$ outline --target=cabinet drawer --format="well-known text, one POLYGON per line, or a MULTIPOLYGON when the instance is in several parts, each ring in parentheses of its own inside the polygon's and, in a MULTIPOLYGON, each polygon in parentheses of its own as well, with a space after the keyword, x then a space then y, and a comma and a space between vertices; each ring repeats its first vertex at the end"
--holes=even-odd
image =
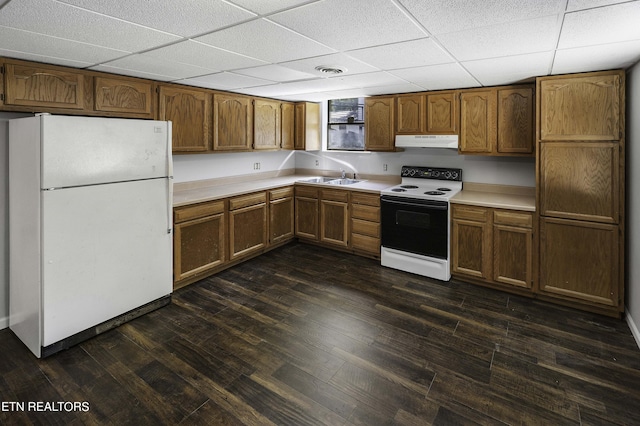
POLYGON ((328 190, 324 189, 321 191, 323 200, 328 200, 344 202, 348 202, 349 192, 345 190, 328 190))
POLYGON ((304 186, 296 186, 295 189, 295 195, 298 197, 317 198, 318 196, 318 189, 316 188, 304 186))
POLYGON ((352 204, 356 205, 380 206, 380 196, 376 194, 368 194, 357 192, 351 192, 351 200, 352 204))
POLYGON ((531 228, 532 226, 533 219, 531 214, 509 211, 494 211, 494 224, 499 224, 508 225, 531 228))
POLYGON ((269 191, 270 196, 270 200, 275 200, 289 197, 293 197, 294 193, 294 188, 292 187, 288 187, 284 188, 280 188, 272 190, 269 191))
POLYGON ((224 201, 218 201, 214 202, 204 203, 195 205, 176 208, 174 211, 174 217, 175 223, 180 223, 185 221, 217 214, 224 212, 224 201))
POLYGON ((489 217, 489 210, 481 207, 467 206, 453 205, 453 217, 457 219, 464 219, 483 222, 486 222, 489 217))
POLYGON ((355 204, 354 206, 352 203, 352 217, 358 219, 362 219, 368 221, 376 222, 380 222, 380 207, 376 207, 372 206, 355 204))
POLYGON ((380 238, 380 224, 378 223, 360 220, 358 219, 352 219, 352 233, 356 234, 360 234, 367 235, 373 237, 380 238))
POLYGON ((352 234, 352 249, 359 250, 378 255, 380 254, 380 239, 378 238, 357 234, 352 234))
POLYGON ((266 192, 261 192, 233 198, 229 202, 229 211, 234 210, 263 203, 266 203, 266 192))

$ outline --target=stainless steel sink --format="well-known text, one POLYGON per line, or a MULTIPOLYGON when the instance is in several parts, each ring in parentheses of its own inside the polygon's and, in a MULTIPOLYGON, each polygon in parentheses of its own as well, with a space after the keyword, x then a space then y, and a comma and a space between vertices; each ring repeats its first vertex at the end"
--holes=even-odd
POLYGON ((327 183, 333 180, 334 180, 338 179, 334 177, 316 177, 312 178, 301 180, 298 182, 309 183, 327 183))
POLYGON ((362 180, 346 178, 341 178, 337 179, 336 179, 326 182, 327 184, 336 185, 349 185, 357 183, 362 182, 362 180))

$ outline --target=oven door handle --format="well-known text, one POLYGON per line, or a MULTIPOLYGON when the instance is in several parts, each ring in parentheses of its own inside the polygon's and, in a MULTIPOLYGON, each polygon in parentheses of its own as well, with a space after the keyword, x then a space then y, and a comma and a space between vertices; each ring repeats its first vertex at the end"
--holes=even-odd
POLYGON ((408 201, 401 201, 396 199, 382 198, 382 202, 397 205, 407 206, 414 207, 427 207, 434 210, 447 210, 449 206, 445 203, 440 205, 441 202, 435 201, 439 204, 429 204, 428 200, 424 200, 428 202, 422 203, 416 203, 408 201))

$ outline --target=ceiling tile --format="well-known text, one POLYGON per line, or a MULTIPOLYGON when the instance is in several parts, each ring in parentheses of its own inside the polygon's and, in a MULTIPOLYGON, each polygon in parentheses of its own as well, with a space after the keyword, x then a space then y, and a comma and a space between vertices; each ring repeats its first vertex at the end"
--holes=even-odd
POLYGON ((420 38, 425 36, 424 32, 415 25, 412 20, 391 1, 387 0, 326 0, 273 15, 270 19, 335 49, 343 51, 420 38))
POLYGON ((627 68, 634 64, 640 60, 640 40, 617 43, 558 50, 555 55, 552 72, 554 74, 581 72, 585 70, 604 70, 616 68, 627 68))
MULTIPOLYGON (((71 62, 82 63, 86 66, 114 59, 128 55, 128 52, 87 44, 31 32, 0 26, 0 36, 1 44, 3 49, 35 55, 48 57, 55 56, 57 59, 71 62)), ((60 61, 54 62, 60 64, 60 61)))
POLYGON ((129 23, 52 0, 22 0, 10 2, 0 10, 0 25, 39 33, 100 46, 131 52, 135 52, 175 41, 180 38, 172 35, 129 23))
POLYGON ((196 38, 197 41, 227 50, 274 63, 327 54, 333 52, 333 50, 265 19, 259 19, 196 38))
POLYGON ((235 70, 235 73, 278 82, 294 81, 306 79, 315 78, 315 75, 295 70, 279 65, 266 65, 264 66, 235 70))
POLYGON ((187 40, 168 46, 144 52, 144 56, 150 56, 170 62, 179 62, 218 71, 223 71, 261 65, 266 63, 263 61, 217 48, 209 45, 190 40, 187 40))
POLYGON ((178 83, 185 84, 214 89, 225 90, 229 90, 273 84, 273 81, 264 80, 228 72, 223 72, 189 79, 179 80, 175 82, 178 83))
POLYGON ((381 69, 386 70, 432 65, 454 62, 453 58, 441 48, 432 40, 428 38, 421 39, 350 51, 346 54, 381 69))
POLYGON ((555 49, 559 25, 557 16, 553 15, 541 18, 502 24, 486 27, 439 35, 438 39, 447 50, 459 61, 465 61, 547 51, 555 49))
POLYGON ((629 0, 568 0, 567 9, 568 12, 573 11, 587 9, 619 3, 627 2, 629 0))
POLYGON ((431 34, 441 34, 523 20, 550 15, 564 13, 564 1, 552 0, 488 0, 484 1, 452 0, 445 1, 437 0, 398 0, 431 34))
POLYGON ((195 66, 181 63, 162 60, 147 55, 135 54, 127 57, 105 63, 103 65, 109 67, 152 74, 157 74, 175 79, 183 79, 212 73, 214 69, 195 66))
POLYGON ((230 0, 230 2, 256 13, 262 15, 284 10, 295 7, 318 0, 280 0, 276 1, 254 0, 230 0))
POLYGON ((435 90, 456 88, 475 87, 480 85, 466 70, 456 63, 446 64, 421 67, 390 71, 390 73, 399 77, 409 82, 422 87, 427 90, 435 90))
POLYGON ((71 67, 78 68, 84 68, 92 65, 92 63, 88 63, 43 55, 22 52, 9 50, 0 48, 0 56, 11 58, 24 60, 51 64, 71 67))
POLYGON ((476 60, 466 62, 462 62, 462 66, 479 81, 485 86, 516 83, 521 81, 548 74, 553 60, 553 51, 496 58, 476 60))
POLYGON ((640 2, 632 2, 575 12, 566 13, 558 45, 560 49, 635 40, 640 39, 640 2))
POLYGON ((318 66, 336 67, 346 69, 345 74, 356 74, 377 71, 379 69, 364 63, 345 54, 337 53, 338 54, 325 55, 316 57, 281 63, 281 66, 302 72, 309 73, 318 77, 327 77, 327 74, 315 69, 318 66))
POLYGON ((354 88, 362 88, 382 85, 387 86, 405 83, 404 80, 390 73, 381 71, 365 74, 349 75, 329 78, 328 80, 339 81, 343 87, 354 88))
POLYGON ((59 0, 65 3, 72 4, 96 12, 166 32, 187 37, 203 34, 256 17, 256 15, 226 2, 219 0, 155 0, 151 3, 147 0, 130 0, 124 1, 102 0, 59 0))
POLYGON ((130 69, 116 67, 105 65, 97 65, 89 68, 89 69, 97 71, 129 76, 160 81, 173 81, 177 77, 164 75, 158 73, 141 71, 130 69))

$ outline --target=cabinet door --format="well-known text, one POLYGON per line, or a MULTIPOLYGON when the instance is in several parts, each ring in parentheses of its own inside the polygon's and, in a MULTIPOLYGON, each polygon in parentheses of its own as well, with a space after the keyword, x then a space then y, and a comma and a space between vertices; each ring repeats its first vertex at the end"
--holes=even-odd
POLYGON ((160 86, 159 95, 159 120, 172 121, 172 136, 173 152, 200 152, 210 150, 211 94, 205 91, 184 89, 170 86, 160 86))
POLYGON ((348 207, 348 203, 339 201, 321 199, 320 225, 320 242, 346 247, 348 246, 348 226, 349 222, 348 207))
POLYGON ((294 145, 295 137, 295 112, 294 105, 290 103, 283 102, 281 105, 281 148, 285 150, 292 150, 296 147, 294 145))
POLYGON ((234 260, 238 258, 252 254, 261 250, 266 246, 267 238, 267 213, 266 202, 234 210, 229 212, 229 230, 230 236, 229 240, 230 256, 230 260, 234 260))
POLYGON ((252 103, 251 98, 239 96, 222 95, 216 94, 214 97, 214 142, 213 149, 216 151, 232 151, 237 150, 241 151, 251 149, 251 142, 253 138, 253 116, 252 103))
POLYGON ((281 111, 280 102, 274 101, 269 101, 256 99, 254 102, 254 117, 253 148, 257 150, 263 149, 268 150, 279 149, 281 142, 281 111))
POLYGON ((417 95, 400 95, 396 98, 397 110, 396 130, 398 134, 408 134, 412 135, 417 134, 422 134, 426 133, 426 95, 417 95))
POLYGON ((294 237, 294 199, 293 195, 294 191, 292 187, 270 191, 270 205, 269 214, 270 218, 269 229, 269 243, 274 244, 289 240, 294 237))
POLYGON ((208 216, 176 224, 174 228, 174 281, 178 281, 216 267, 224 263, 226 258, 225 230, 224 213, 208 216))
POLYGON ((531 228, 522 228, 518 227, 494 224, 493 231, 493 277, 494 281, 519 287, 531 288, 532 286, 533 233, 531 228))
POLYGON ((461 101, 460 105, 461 113, 460 146, 459 153, 491 153, 494 149, 496 143, 497 133, 497 122, 496 118, 497 106, 497 95, 495 90, 484 90, 480 91, 470 91, 461 93, 461 101))
POLYGON ((617 225, 601 224, 550 218, 541 218, 540 257, 540 288, 541 292, 562 296, 567 299, 614 307, 618 307, 620 302, 619 284, 619 230, 617 225))
POLYGON ((85 79, 90 82, 90 78, 81 73, 61 68, 5 63, 5 105, 45 108, 81 110, 87 108, 91 108, 90 104, 85 104, 85 79))
POLYGON ((530 88, 498 89, 497 146, 497 152, 508 154, 532 154, 534 150, 534 91, 532 87, 530 88))
POLYGON ((427 134, 458 134, 458 92, 444 92, 442 93, 429 93, 426 95, 427 109, 427 134))
POLYGON ((94 88, 95 110, 100 112, 117 113, 125 115, 132 115, 138 117, 153 118, 153 93, 152 82, 149 81, 121 78, 94 77, 94 88))
POLYGON ((317 189, 312 188, 296 187, 295 192, 295 232, 297 237, 314 240, 318 240, 319 236, 319 206, 318 193, 317 189))
POLYGON ((320 107, 318 103, 304 102, 295 103, 295 137, 294 144, 296 150, 320 150, 321 146, 320 133, 321 135, 320 124, 320 107))
POLYGON ((365 149, 372 151, 393 151, 395 147, 394 107, 395 103, 393 97, 381 97, 379 98, 365 98, 365 149))
POLYGON ((624 71, 614 72, 593 73, 583 76, 547 77, 538 79, 540 140, 620 140, 620 115, 622 107, 621 82, 624 78, 624 71))
POLYGON ((453 205, 452 210, 451 244, 452 272, 489 280, 491 279, 492 254, 491 222, 488 209, 482 207, 453 205))
POLYGON ((554 217, 612 223, 617 223, 619 216, 619 144, 602 142, 540 142, 539 176, 540 182, 539 189, 541 215, 554 217))

